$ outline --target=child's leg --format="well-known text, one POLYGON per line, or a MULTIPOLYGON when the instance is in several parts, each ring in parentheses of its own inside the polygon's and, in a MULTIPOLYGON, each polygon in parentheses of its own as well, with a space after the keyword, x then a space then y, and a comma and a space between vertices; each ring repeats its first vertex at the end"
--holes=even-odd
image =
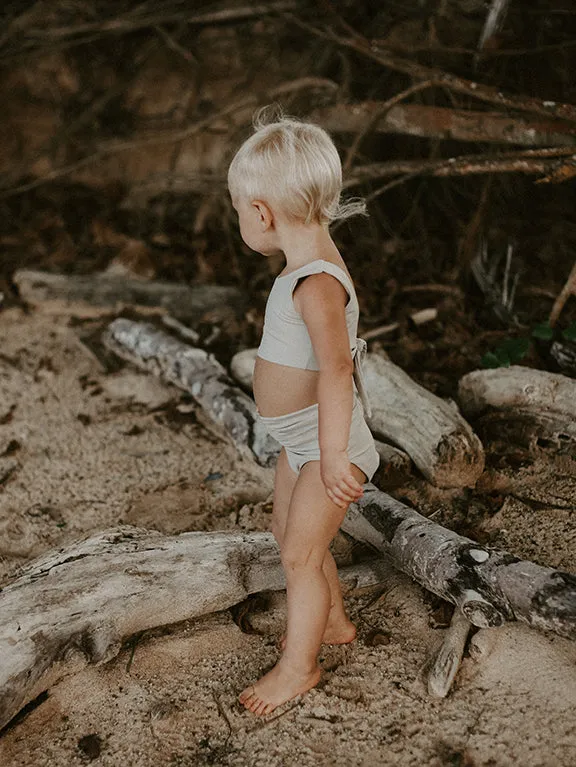
MULTIPOLYGON (((336 564, 331 553, 327 550, 323 563, 323 570, 328 582, 331 596, 329 617, 323 638, 323 642, 329 644, 342 644, 352 642, 356 635, 356 629, 354 625, 349 619, 345 611, 336 564)), ((273 510, 271 524, 272 532, 282 550, 291 497, 299 475, 291 469, 283 447, 277 461, 275 477, 273 510)), ((285 644, 285 636, 280 643, 283 650, 285 644)))
MULTIPOLYGON (((346 511, 332 503, 328 497, 321 479, 319 461, 313 461, 304 466, 293 489, 282 547, 282 559, 287 579, 288 622, 285 652, 276 666, 254 685, 244 690, 240 697, 241 702, 255 714, 267 714, 283 703, 306 691, 318 683, 320 676, 317 657, 329 615, 331 597, 329 584, 323 569, 324 559, 331 541, 338 530, 346 511)), ((364 481, 364 475, 358 468, 351 467, 360 482, 364 481)))

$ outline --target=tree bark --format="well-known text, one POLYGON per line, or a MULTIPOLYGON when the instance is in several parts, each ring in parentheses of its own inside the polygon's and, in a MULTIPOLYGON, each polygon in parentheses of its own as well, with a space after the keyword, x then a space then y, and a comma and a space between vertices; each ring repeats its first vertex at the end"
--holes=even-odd
POLYGON ((104 273, 85 275, 64 275, 25 270, 19 270, 13 276, 22 300, 34 307, 53 314, 69 314, 82 317, 97 317, 119 311, 126 307, 135 307, 142 311, 159 314, 169 313, 180 320, 192 324, 196 323, 209 313, 214 322, 238 315, 244 303, 240 292, 236 288, 213 285, 191 286, 168 282, 139 280, 123 276, 115 276, 104 273))
POLYGON ((351 506, 341 528, 354 538, 390 556, 395 567, 409 575, 428 590, 455 604, 473 625, 483 628, 499 626, 506 621, 521 620, 534 627, 576 639, 576 575, 522 560, 506 552, 483 546, 437 524, 372 486, 368 486, 359 502, 351 506))
MULTIPOLYGON (((45 556, 26 567, 18 579, 0 591, 0 728, 4 726, 31 700, 69 673, 76 672, 88 663, 103 663, 118 655, 123 640, 136 633, 225 609, 260 591, 283 589, 285 583, 277 545, 271 533, 193 532, 171 537, 152 531, 125 526, 102 532, 45 556)), ((377 560, 342 569, 343 583, 352 589, 370 588, 386 580, 394 569, 380 556, 377 560)))
MULTIPOLYGON (((374 435, 392 443, 401 449, 394 456, 385 447, 385 442, 379 450, 383 462, 388 458, 403 475, 407 476, 409 468, 403 455, 407 454, 422 472, 432 483, 441 487, 454 487, 474 485, 484 468, 484 455, 482 445, 468 424, 459 414, 456 407, 448 404, 417 384, 395 364, 377 354, 368 354, 365 363, 365 382, 373 413, 368 423, 374 435)), ((245 350, 232 357, 231 366, 232 375, 247 389, 251 388, 256 350, 245 350)))
POLYGON ((420 386, 395 364, 377 354, 369 354, 366 359, 365 370, 366 385, 372 409, 369 425, 375 435, 396 445, 408 454, 423 474, 431 483, 440 487, 452 487, 473 486, 483 471, 484 465, 484 451, 480 441, 454 405, 449 404, 420 386))
POLYGON ((313 111, 311 117, 330 132, 359 132, 372 123, 371 132, 404 134, 424 138, 473 142, 511 144, 530 146, 574 146, 576 142, 576 130, 573 124, 559 121, 534 118, 497 112, 485 112, 412 104, 398 104, 386 110, 385 102, 370 101, 352 104, 339 104, 313 111))
POLYGON ((150 371, 190 393, 214 420, 225 429, 239 450, 245 453, 249 451, 263 467, 273 465, 281 447, 266 431, 258 418, 255 404, 252 398, 235 386, 224 368, 214 357, 203 350, 191 347, 149 324, 135 322, 121 318, 110 324, 103 337, 105 345, 119 356, 141 368, 150 371))
POLYGON ((576 442, 576 381, 560 374, 518 366, 513 367, 474 371, 461 378, 458 394, 459 402, 463 412, 488 434, 496 434, 499 439, 509 439, 534 447, 543 444, 563 447, 576 442))
MULTIPOLYGON (((397 486, 406 480, 412 472, 412 465, 411 460, 407 453, 393 446, 375 439, 376 448, 381 460, 379 467, 374 478, 374 483, 382 489, 388 489, 397 486)), ((230 371, 235 380, 239 382, 245 390, 251 391, 255 361, 257 353, 257 349, 246 349, 235 354, 230 363, 230 371)))

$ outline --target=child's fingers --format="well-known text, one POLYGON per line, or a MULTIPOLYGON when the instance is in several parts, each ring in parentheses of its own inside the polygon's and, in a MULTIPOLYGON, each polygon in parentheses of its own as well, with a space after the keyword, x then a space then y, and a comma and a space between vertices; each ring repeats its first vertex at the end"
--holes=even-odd
POLYGON ((362 490, 360 487, 360 491, 356 490, 348 484, 342 481, 333 488, 334 493, 342 500, 346 501, 346 503, 350 503, 358 499, 362 494, 362 490))
POLYGON ((358 499, 361 494, 354 492, 347 487, 341 485, 340 492, 341 496, 344 497, 347 502, 350 503, 358 499))
POLYGON ((327 494, 331 501, 337 506, 341 508, 344 508, 348 505, 348 501, 344 501, 339 498, 328 488, 327 489, 327 494))
POLYGON ((349 503, 352 499, 350 495, 350 492, 338 486, 332 488, 333 495, 341 502, 349 503))
POLYGON ((352 474, 349 474, 343 478, 342 482, 344 482, 349 490, 356 496, 359 494, 363 494, 363 487, 356 479, 352 474))

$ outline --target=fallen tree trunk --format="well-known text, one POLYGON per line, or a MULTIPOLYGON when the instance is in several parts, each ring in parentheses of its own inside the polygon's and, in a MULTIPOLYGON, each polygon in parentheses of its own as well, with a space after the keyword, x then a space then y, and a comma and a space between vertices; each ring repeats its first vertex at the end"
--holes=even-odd
MULTIPOLYGON (((365 383, 372 410, 369 425, 374 435, 401 448, 394 461, 406 476, 409 468, 401 457, 406 453, 430 482, 441 487, 473 486, 484 469, 484 453, 481 443, 468 424, 460 415, 456 407, 448 404, 419 385, 395 364, 377 354, 368 354, 365 363, 365 383)), ((256 350, 249 349, 238 353, 231 361, 231 373, 247 389, 251 389, 256 350)))
POLYGON ((530 175, 545 175, 540 181, 550 180, 560 182, 571 177, 570 172, 575 166, 573 147, 567 148, 546 148, 487 155, 463 155, 440 159, 396 160, 371 163, 367 165, 357 166, 349 173, 344 185, 345 190, 366 182, 392 176, 403 176, 406 180, 418 176, 428 175, 436 177, 443 177, 505 173, 522 173, 530 175))
POLYGON ((361 132, 367 125, 371 125, 371 132, 403 134, 425 138, 459 140, 469 142, 485 142, 531 146, 574 146, 576 142, 576 131, 574 124, 496 112, 464 110, 414 104, 398 104, 387 109, 386 102, 370 101, 350 104, 341 103, 314 111, 310 117, 330 132, 361 132))
POLYGON ((499 439, 508 439, 534 447, 542 445, 560 447, 576 442, 576 381, 560 374, 518 366, 475 371, 464 376, 459 383, 458 398, 463 412, 488 434, 496 434, 499 439))
POLYGON ((363 542, 388 555, 395 567, 404 572, 430 591, 455 604, 473 625, 483 628, 494 627, 511 620, 520 620, 534 627, 576 639, 576 575, 521 560, 507 552, 483 546, 441 526, 372 486, 368 486, 359 502, 351 506, 342 525, 343 530, 357 540, 363 542))
MULTIPOLYGON (((102 532, 44 557, 26 567, 20 577, 0 591, 0 728, 6 725, 26 704, 67 674, 78 671, 88 663, 104 663, 117 655, 124 639, 139 632, 229 608, 255 592, 284 589, 284 578, 276 542, 270 533, 190 533, 169 537, 153 531, 125 526, 102 532)), ((384 558, 345 568, 340 573, 350 589, 369 588, 385 581, 394 570, 384 558)))
MULTIPOLYGON (((21 576, 2 590, 0 597, 0 725, 4 727, 23 706, 68 673, 77 671, 87 663, 104 663, 117 655, 124 639, 136 633, 227 608, 260 591, 284 589, 284 579, 277 546, 271 533, 187 533, 171 538, 155 532, 126 526, 102 532, 44 557, 25 568, 21 576)), ((342 526, 345 532, 389 556, 341 570, 344 582, 354 589, 368 588, 398 576, 396 567, 435 593, 456 604, 469 622, 480 627, 500 626, 505 620, 520 619, 535 627, 576 639, 576 576, 523 561, 504 552, 487 549, 440 526, 369 485, 361 502, 351 506, 342 526)), ((449 633, 431 673, 431 683, 435 694, 445 694, 455 674, 464 633, 455 625, 454 637, 449 633)))
POLYGON ((224 368, 214 357, 203 350, 191 347, 149 324, 136 322, 121 318, 111 323, 103 337, 104 344, 119 356, 143 369, 150 371, 190 393, 212 418, 226 430, 239 450, 246 452, 247 448, 262 466, 270 466, 275 462, 280 446, 267 432, 257 417, 256 407, 252 398, 235 386, 224 368))
MULTIPOLYGON (((407 453, 391 445, 375 440, 377 450, 381 460, 380 465, 373 480, 376 485, 382 489, 387 489, 397 486, 406 480, 412 472, 411 459, 407 453)), ((252 391, 252 382, 257 349, 246 349, 235 354, 230 363, 230 371, 234 378, 248 391, 252 391)))
POLYGON ((369 426, 376 436, 393 443, 408 454, 423 474, 431 483, 440 487, 452 487, 473 486, 484 469, 484 452, 481 442, 461 415, 456 407, 439 398, 413 381, 408 375, 392 362, 376 354, 368 354, 365 363, 365 379, 372 410, 369 426))
POLYGON ((18 288, 20 296, 27 304, 52 314, 70 314, 81 317, 96 317, 118 312, 127 306, 157 314, 169 313, 182 321, 192 324, 199 322, 209 312, 211 319, 215 322, 237 315, 241 311, 243 304, 241 293, 236 288, 213 285, 191 286, 168 282, 142 280, 103 273, 84 275, 66 275, 24 270, 19 270, 14 275, 14 282, 18 288))

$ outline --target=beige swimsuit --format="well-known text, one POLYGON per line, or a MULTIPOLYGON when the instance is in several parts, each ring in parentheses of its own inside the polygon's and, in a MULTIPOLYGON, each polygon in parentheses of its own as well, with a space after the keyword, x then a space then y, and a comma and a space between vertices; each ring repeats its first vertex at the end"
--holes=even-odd
MULTIPOLYGON (((299 281, 306 276, 324 272, 332 275, 343 285, 349 296, 345 313, 351 353, 354 359, 355 367, 354 379, 356 386, 347 452, 350 462, 358 466, 370 480, 378 467, 379 459, 371 433, 365 421, 364 414, 370 415, 362 374, 362 360, 366 350, 366 342, 356 337, 359 314, 358 300, 350 277, 342 268, 332 262, 318 259, 303 266, 286 275, 276 278, 267 302, 262 340, 258 350, 258 356, 271 362, 307 370, 319 370, 309 334, 305 323, 293 304, 293 295, 299 281)), ((270 433, 285 448, 290 466, 297 474, 305 463, 321 459, 318 432, 318 403, 278 417, 259 417, 270 433)))

